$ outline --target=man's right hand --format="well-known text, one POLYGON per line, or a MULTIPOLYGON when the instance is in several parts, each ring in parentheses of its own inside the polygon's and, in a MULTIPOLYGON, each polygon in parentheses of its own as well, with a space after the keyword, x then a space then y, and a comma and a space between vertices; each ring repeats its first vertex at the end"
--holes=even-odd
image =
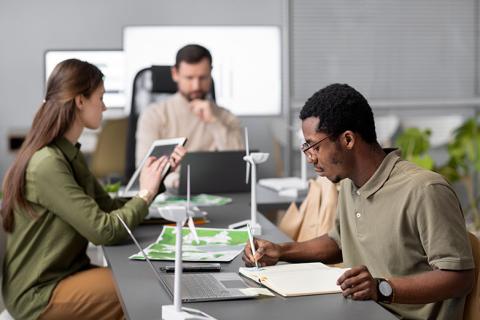
POLYGON ((206 123, 213 123, 217 121, 217 118, 214 110, 217 108, 212 101, 208 100, 194 99, 196 100, 191 101, 190 104, 191 111, 198 117, 200 118, 200 120, 206 123))
POLYGON ((258 239, 254 239, 254 244, 256 248, 256 253, 255 258, 252 254, 252 252, 249 241, 247 243, 244 250, 244 254, 242 258, 246 266, 250 267, 255 266, 255 260, 257 261, 259 266, 264 266, 275 265, 279 260, 281 253, 281 247, 277 244, 264 240, 258 239))

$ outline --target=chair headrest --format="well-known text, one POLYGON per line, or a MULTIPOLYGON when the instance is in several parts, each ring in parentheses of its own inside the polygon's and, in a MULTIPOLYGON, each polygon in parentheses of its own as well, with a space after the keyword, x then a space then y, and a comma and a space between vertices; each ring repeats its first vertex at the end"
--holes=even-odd
POLYGON ((172 93, 172 94, 177 92, 177 84, 173 80, 171 76, 171 66, 160 66, 154 65, 151 67, 152 75, 152 92, 159 93, 172 93))

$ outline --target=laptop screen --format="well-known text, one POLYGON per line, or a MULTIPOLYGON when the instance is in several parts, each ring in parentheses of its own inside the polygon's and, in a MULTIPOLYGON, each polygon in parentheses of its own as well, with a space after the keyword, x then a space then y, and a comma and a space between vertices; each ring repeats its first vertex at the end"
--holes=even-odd
POLYGON ((242 159, 245 155, 245 151, 223 151, 201 152, 189 152, 182 161, 180 176, 179 195, 185 195, 187 190, 187 165, 190 164, 191 170, 191 194, 210 193, 216 194, 221 193, 249 192, 250 188, 250 184, 246 184, 246 162, 242 159))

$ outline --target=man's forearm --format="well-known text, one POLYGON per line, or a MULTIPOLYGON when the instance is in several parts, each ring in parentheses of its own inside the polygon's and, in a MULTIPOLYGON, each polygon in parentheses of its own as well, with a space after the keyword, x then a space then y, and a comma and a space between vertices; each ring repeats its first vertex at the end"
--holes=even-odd
POLYGON ((417 304, 423 304, 466 295, 472 288, 474 274, 473 270, 457 271, 436 270, 416 275, 389 279, 394 290, 394 303, 417 304))
POLYGON ((342 262, 342 253, 336 242, 325 234, 324 235, 311 240, 302 242, 292 242, 280 244, 281 249, 280 260, 287 261, 298 262, 321 261, 329 264, 342 262))

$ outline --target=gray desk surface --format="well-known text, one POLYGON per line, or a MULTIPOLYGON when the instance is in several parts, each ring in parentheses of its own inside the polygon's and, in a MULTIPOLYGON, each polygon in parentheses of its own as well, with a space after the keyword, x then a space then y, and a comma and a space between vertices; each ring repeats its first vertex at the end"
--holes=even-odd
MULTIPOLYGON (((287 298, 279 297, 268 297, 248 300, 189 303, 184 305, 202 310, 219 319, 338 319, 397 319, 379 305, 371 301, 361 302, 346 299, 340 294, 312 296, 287 298)), ((131 240, 120 245, 104 247, 105 256, 115 278, 117 287, 127 318, 137 320, 161 318, 161 305, 172 304, 172 300, 161 284, 158 283, 148 266, 145 262, 128 260, 128 256, 138 251, 131 240)), ((208 208, 210 222, 207 227, 224 227, 229 224, 249 217, 249 193, 232 195, 234 202, 225 206, 208 208)), ((162 226, 158 225, 141 226, 133 232, 143 247, 155 240, 161 231, 162 226)), ((263 238, 279 242, 289 239, 260 214, 258 218, 263 227, 263 238)), ((236 272, 243 264, 240 254, 233 262, 222 264, 222 272, 236 272)), ((167 262, 153 262, 157 268, 167 262)))

